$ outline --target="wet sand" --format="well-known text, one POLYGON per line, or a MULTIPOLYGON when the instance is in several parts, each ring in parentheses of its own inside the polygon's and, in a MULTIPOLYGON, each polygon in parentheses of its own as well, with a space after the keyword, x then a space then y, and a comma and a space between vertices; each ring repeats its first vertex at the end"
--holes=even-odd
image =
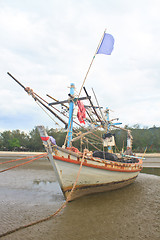
MULTIPOLYGON (((117 240, 122 239, 127 240, 148 239, 159 240, 160 232, 160 177, 148 174, 141 173, 133 184, 127 187, 115 191, 92 195, 81 198, 69 203, 61 213, 53 219, 19 231, 2 238, 3 239, 19 240, 23 239, 27 240, 32 239, 39 240, 44 239, 48 240, 53 239, 78 240, 83 239, 97 240, 102 239, 117 240)), ((7 232, 7 231, 32 222, 48 216, 58 209, 64 201, 63 195, 56 180, 55 174, 49 161, 45 157, 29 164, 0 174, 0 234, 7 232)), ((0 162, 13 158, 13 154, 9 156, 8 155, 2 156, 0 153, 0 162)), ((15 153, 14 158, 18 158, 15 153)), ((2 164, 0 167, 2 170, 2 164)))

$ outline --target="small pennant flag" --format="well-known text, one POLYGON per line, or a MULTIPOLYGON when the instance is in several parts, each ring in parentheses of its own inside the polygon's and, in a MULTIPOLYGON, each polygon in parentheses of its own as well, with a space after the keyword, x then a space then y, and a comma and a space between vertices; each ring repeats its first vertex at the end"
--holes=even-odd
POLYGON ((111 54, 113 50, 114 44, 114 39, 112 35, 107 33, 105 33, 103 39, 99 48, 97 52, 97 54, 102 54, 111 55, 111 54))

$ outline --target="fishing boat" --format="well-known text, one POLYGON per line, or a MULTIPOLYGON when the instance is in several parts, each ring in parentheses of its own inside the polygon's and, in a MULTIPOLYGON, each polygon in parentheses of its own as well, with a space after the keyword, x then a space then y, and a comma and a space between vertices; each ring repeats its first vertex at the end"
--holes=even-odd
POLYGON ((85 195, 113 190, 129 185, 135 180, 142 168, 142 164, 143 158, 137 157, 132 153, 132 141, 133 139, 130 130, 117 126, 122 123, 115 122, 115 119, 109 120, 109 109, 107 108, 103 111, 92 88, 96 102, 95 106, 84 85, 88 73, 96 54, 105 54, 109 55, 113 49, 113 37, 105 32, 104 33, 93 58, 80 90, 79 95, 75 95, 75 85, 72 83, 70 87, 69 99, 60 101, 48 95, 54 102, 49 103, 28 87, 25 87, 9 73, 8 73, 28 94, 32 96, 37 103, 40 104, 62 122, 67 130, 66 131, 66 138, 63 146, 58 146, 53 136, 48 136, 44 126, 38 126, 39 133, 52 165, 63 193, 67 200, 68 196, 70 201, 85 195), (126 133, 127 139, 127 145, 125 153, 123 150, 119 153, 113 153, 113 149, 115 148, 115 138, 112 132, 113 128, 123 129, 126 133), (88 142, 79 149, 74 147, 74 143, 79 140, 81 143, 88 142), (55 105, 59 105, 65 108, 65 112, 57 109, 55 105), (85 96, 80 98, 81 90, 84 89, 85 96), (109 46, 108 51, 104 53, 106 45, 109 46), (95 133, 99 130, 102 134, 100 136, 95 133), (73 124, 77 124, 80 128, 75 128, 73 124), (66 117, 68 120, 67 122, 60 114, 66 117), (84 105, 83 101, 87 101, 88 105, 84 105), (102 146, 97 147, 96 143, 98 143, 102 146), (76 132, 76 136, 72 137, 74 132, 76 132), (88 148, 91 144, 92 149, 88 148), (92 150, 95 146, 95 151, 92 150), (93 138, 95 143, 93 144, 93 138))
MULTIPOLYGON (((67 148, 63 148, 56 145, 52 146, 50 139, 45 130, 44 126, 39 126, 38 128, 44 145, 48 154, 50 160, 57 176, 57 178, 65 198, 67 198, 69 194, 72 189, 78 173, 80 165, 83 161, 83 165, 80 174, 76 187, 71 196, 70 200, 72 200, 88 194, 108 191, 117 189, 126 186, 130 184, 135 180, 142 168, 142 159, 138 158, 134 158, 130 156, 126 158, 120 158, 109 160, 115 155, 111 154, 108 158, 102 157, 93 157, 95 155, 86 150, 83 160, 83 153, 78 151, 79 150, 73 147, 67 148)), ((100 151, 96 153, 101 153, 100 151)))

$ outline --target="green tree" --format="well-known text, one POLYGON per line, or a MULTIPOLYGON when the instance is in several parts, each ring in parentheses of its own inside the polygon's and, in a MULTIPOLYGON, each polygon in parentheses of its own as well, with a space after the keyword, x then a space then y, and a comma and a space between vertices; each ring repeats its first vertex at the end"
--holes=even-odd
POLYGON ((2 150, 9 150, 9 140, 13 139, 12 138, 12 134, 11 131, 5 131, 1 133, 2 148, 2 150))
MULTIPOLYGON (((28 133, 18 130, 8 131, 4 131, 0 133, 0 150, 15 150, 15 148, 25 147, 29 151, 44 151, 44 147, 43 145, 37 128, 35 128, 28 133)), ((137 124, 132 127, 126 125, 125 128, 131 130, 133 138, 133 152, 144 152, 145 147, 147 146, 147 152, 160 152, 160 127, 153 126, 152 128, 140 128, 140 125, 137 124)), ((127 139, 127 131, 117 129, 112 132, 116 135, 115 136, 117 148, 121 151, 121 150, 124 145, 124 150, 126 149, 127 139)), ((66 130, 58 130, 51 128, 52 129, 47 129, 48 135, 54 137, 56 141, 57 145, 61 146, 64 144, 65 138, 67 133, 66 130)), ((102 150, 103 149, 102 144, 100 145, 98 140, 91 134, 86 136, 89 140, 89 141, 102 150)), ((81 150, 81 141, 79 140, 74 142, 73 141, 73 146, 81 150)), ((82 148, 89 146, 90 150, 94 151, 96 149, 84 141, 83 142, 82 148)), ((95 134, 102 137, 103 131, 96 131, 95 134)), ((85 131, 81 128, 77 128, 77 132, 83 133, 85 131)), ((76 138, 76 135, 72 136, 76 138)))
POLYGON ((11 139, 8 140, 9 144, 9 150, 14 150, 15 148, 19 148, 20 146, 20 144, 19 139, 15 138, 11 139))
POLYGON ((36 127, 31 131, 30 131, 29 135, 29 139, 28 146, 31 152, 32 151, 44 151, 44 147, 43 146, 42 141, 39 134, 38 129, 36 127))

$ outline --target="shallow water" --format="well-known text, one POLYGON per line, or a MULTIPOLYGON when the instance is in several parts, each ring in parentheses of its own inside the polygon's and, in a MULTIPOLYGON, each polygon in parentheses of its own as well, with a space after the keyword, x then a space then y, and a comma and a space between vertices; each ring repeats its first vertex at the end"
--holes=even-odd
POLYGON ((141 172, 141 173, 145 173, 155 175, 160 176, 160 168, 155 167, 157 168, 151 167, 144 167, 141 172))
MULTIPOLYGON (((135 182, 127 187, 114 191, 92 195, 81 198, 69 203, 63 211, 57 216, 50 220, 19 231, 2 238, 3 239, 21 240, 22 239, 48 240, 53 239, 78 240, 83 239, 97 240, 102 239, 117 240, 122 239, 126 240, 148 239, 159 240, 160 234, 160 177, 155 175, 140 173, 135 182)), ((0 174, 0 234, 7 231, 32 222, 48 216, 58 209, 64 201, 64 199, 51 166, 48 160, 43 159, 15 169, 0 174)))

